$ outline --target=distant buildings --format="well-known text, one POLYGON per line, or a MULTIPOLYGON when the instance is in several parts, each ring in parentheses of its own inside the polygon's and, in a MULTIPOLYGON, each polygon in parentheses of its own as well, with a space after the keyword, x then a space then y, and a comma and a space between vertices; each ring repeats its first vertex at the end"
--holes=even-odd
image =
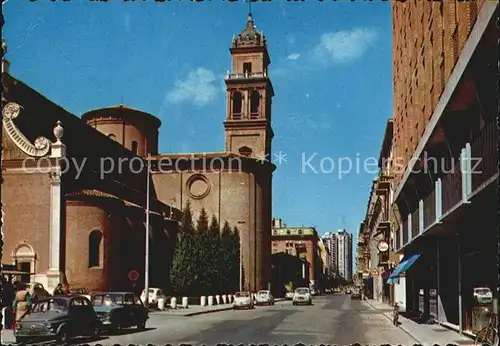
POLYGON ((276 255, 284 253, 293 257, 297 257, 303 261, 303 274, 302 279, 309 278, 309 286, 319 289, 323 288, 327 265, 328 251, 322 240, 314 227, 289 227, 280 219, 274 218, 272 224, 272 256, 276 257, 276 255))
POLYGON ((353 264, 352 259, 353 249, 352 238, 352 234, 347 232, 344 228, 340 231, 328 234, 324 239, 326 246, 329 250, 330 254, 328 261, 331 271, 349 281, 352 279, 353 264))

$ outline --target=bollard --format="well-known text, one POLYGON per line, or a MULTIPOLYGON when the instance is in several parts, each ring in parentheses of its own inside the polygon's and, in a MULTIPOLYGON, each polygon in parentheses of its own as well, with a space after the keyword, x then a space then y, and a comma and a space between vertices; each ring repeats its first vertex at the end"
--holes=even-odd
POLYGON ((7 307, 3 307, 5 308, 2 308, 2 327, 3 325, 2 329, 8 329, 7 325, 6 327, 6 322, 7 318, 6 320, 7 307))
POLYGON ((220 305, 220 295, 216 295, 215 297, 216 301, 216 304, 219 305, 220 305))
POLYGON ((159 298, 158 301, 158 308, 161 312, 162 311, 165 309, 165 298, 159 298))
POLYGON ((208 306, 213 306, 213 296, 209 295, 211 296, 208 296, 208 306))
POLYGON ((227 296, 226 295, 222 295, 222 303, 225 304, 227 303, 227 296))
POLYGON ((170 305, 172 309, 176 309, 177 307, 177 302, 175 297, 172 297, 171 300, 170 305))
POLYGON ((206 298, 205 296, 201 296, 200 301, 200 305, 203 307, 207 305, 206 298))
POLYGON ((182 300, 182 307, 184 308, 188 308, 188 297, 183 297, 182 300))

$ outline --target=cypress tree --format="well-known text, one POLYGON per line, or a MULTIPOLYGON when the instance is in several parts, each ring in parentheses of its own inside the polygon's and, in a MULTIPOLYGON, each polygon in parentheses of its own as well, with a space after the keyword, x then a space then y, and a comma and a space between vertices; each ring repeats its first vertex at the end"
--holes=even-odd
POLYGON ((209 292, 212 294, 220 294, 223 287, 222 282, 222 269, 224 264, 220 262, 223 255, 223 251, 221 248, 221 240, 220 227, 217 218, 213 214, 210 224, 208 232, 206 248, 207 248, 207 267, 206 272, 209 276, 209 292))
POLYGON ((198 217, 196 231, 195 240, 193 245, 194 261, 196 268, 196 287, 197 295, 202 295, 209 294, 211 276, 213 274, 207 271, 210 267, 209 263, 211 259, 210 257, 211 253, 210 249, 209 224, 209 220, 205 209, 203 207, 198 217))
POLYGON ((196 266, 193 260, 193 255, 194 235, 195 237, 191 210, 189 201, 184 208, 181 223, 180 232, 176 243, 170 276, 172 287, 175 293, 182 294, 192 294, 193 288, 196 281, 196 266))
POLYGON ((222 288, 229 293, 234 293, 235 291, 234 286, 231 281, 231 272, 234 266, 233 259, 233 236, 229 224, 226 220, 222 229, 221 235, 219 259, 220 259, 220 273, 222 285, 222 288))
MULTIPOLYGON (((231 258, 231 268, 229 272, 230 283, 234 291, 238 291, 240 288, 240 254, 241 248, 239 232, 238 228, 235 226, 231 235, 232 242, 231 247, 232 245, 231 258)), ((242 264, 241 266, 243 282, 242 284, 244 287, 244 267, 242 264)))

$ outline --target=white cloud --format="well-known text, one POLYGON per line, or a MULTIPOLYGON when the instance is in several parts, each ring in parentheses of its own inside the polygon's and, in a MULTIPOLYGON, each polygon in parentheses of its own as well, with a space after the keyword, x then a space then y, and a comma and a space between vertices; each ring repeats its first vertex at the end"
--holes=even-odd
POLYGON ((300 54, 298 53, 293 53, 289 55, 286 58, 286 60, 297 60, 300 56, 300 54))
POLYGON ((352 29, 354 30, 332 32, 334 33, 326 33, 321 36, 320 42, 316 47, 316 53, 323 59, 331 61, 335 63, 343 63, 357 59, 363 56, 367 49, 377 38, 377 33, 373 30, 365 28, 352 29))
POLYGON ((175 81, 173 88, 167 94, 167 101, 171 103, 178 103, 191 102, 197 106, 203 106, 214 100, 216 97, 219 89, 216 84, 216 78, 214 73, 210 70, 203 68, 197 68, 189 73, 184 79, 175 81))

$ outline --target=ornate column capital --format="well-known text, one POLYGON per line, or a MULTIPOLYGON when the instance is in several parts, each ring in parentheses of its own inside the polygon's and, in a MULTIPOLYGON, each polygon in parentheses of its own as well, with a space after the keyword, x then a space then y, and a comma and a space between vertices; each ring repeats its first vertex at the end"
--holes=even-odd
POLYGON ((52 171, 54 172, 50 172, 49 175, 51 182, 51 184, 60 184, 61 182, 61 172, 59 171, 52 171))

